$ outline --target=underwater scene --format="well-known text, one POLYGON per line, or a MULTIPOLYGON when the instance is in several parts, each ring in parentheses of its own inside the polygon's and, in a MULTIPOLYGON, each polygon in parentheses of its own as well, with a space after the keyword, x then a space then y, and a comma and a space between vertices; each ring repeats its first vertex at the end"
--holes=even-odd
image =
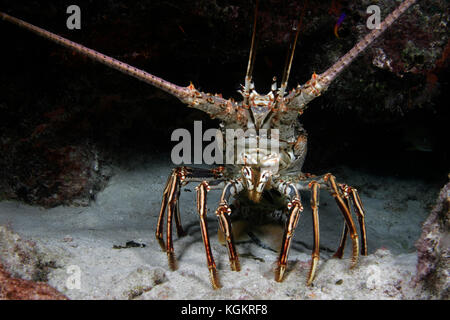
MULTIPOLYGON (((40 2, 3 0, 0 4, 0 250, 0 300, 278 300, 449 300, 450 167, 449 150, 449 4, 447 0, 359 1, 354 0, 292 1, 270 0, 130 1, 120 0, 40 2)), ((176 314, 217 316, 223 311, 186 305, 176 314)), ((225 311, 267 315, 265 305, 249 305, 253 308, 225 311)))

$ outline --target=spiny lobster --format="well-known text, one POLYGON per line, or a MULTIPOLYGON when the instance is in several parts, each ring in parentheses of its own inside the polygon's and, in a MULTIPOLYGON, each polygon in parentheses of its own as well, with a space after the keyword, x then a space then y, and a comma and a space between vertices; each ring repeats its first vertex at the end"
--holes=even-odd
POLYGON ((211 283, 214 289, 221 288, 209 240, 206 216, 207 212, 206 203, 207 193, 212 189, 223 189, 217 213, 220 229, 224 236, 232 270, 240 271, 240 264, 235 245, 231 222, 232 212, 231 198, 235 196, 258 203, 264 193, 275 191, 280 198, 287 203, 285 210, 287 218, 275 275, 275 280, 279 282, 283 280, 286 269, 288 253, 299 218, 303 208, 299 191, 310 191, 314 233, 311 265, 307 279, 307 286, 314 280, 319 258, 319 189, 323 188, 329 191, 334 198, 344 218, 343 233, 335 256, 342 259, 348 233, 352 242, 351 268, 357 264, 359 253, 367 256, 367 243, 363 205, 356 189, 345 184, 338 183, 333 175, 329 173, 319 176, 300 172, 305 159, 307 139, 306 133, 298 122, 298 115, 303 113, 309 103, 327 89, 332 81, 362 52, 406 11, 417 0, 404 0, 382 23, 363 38, 346 54, 327 70, 321 74, 313 74, 310 80, 288 92, 286 90, 299 31, 298 27, 295 39, 280 87, 274 83, 269 93, 265 95, 257 94, 252 81, 252 73, 255 57, 254 48, 258 1, 255 7, 255 15, 250 55, 244 84, 241 92, 243 100, 239 102, 199 91, 192 85, 181 87, 134 67, 4 13, 0 12, 1 18, 78 52, 106 65, 161 89, 174 96, 190 107, 199 109, 222 122, 222 131, 231 128, 253 129, 256 135, 245 135, 245 146, 250 145, 251 140, 258 140, 260 129, 279 129, 279 152, 274 154, 258 148, 236 156, 236 160, 242 160, 241 164, 217 167, 213 169, 178 167, 173 170, 165 186, 156 232, 156 237, 167 254, 170 268, 176 269, 172 230, 172 222, 174 218, 178 236, 185 234, 181 224, 179 202, 181 187, 191 182, 199 182, 197 188, 197 206, 211 283), (351 212, 352 206, 355 210, 360 228, 361 245, 351 212), (167 208, 167 227, 166 244, 163 239, 164 217, 167 208))

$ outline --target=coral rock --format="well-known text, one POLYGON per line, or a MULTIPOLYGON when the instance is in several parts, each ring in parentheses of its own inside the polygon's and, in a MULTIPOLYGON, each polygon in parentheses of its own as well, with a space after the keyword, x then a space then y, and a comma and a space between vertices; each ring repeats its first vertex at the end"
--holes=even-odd
POLYGON ((423 232, 416 244, 418 251, 418 258, 416 282, 425 286, 433 295, 440 299, 450 299, 449 257, 450 239, 449 235, 450 207, 450 183, 447 183, 442 189, 440 193, 436 204, 430 215, 423 225, 423 232))
POLYGON ((12 278, 8 272, 4 270, 3 266, 0 263, 0 299, 9 300, 67 300, 68 298, 47 284, 42 282, 35 282, 27 280, 16 278, 12 278))

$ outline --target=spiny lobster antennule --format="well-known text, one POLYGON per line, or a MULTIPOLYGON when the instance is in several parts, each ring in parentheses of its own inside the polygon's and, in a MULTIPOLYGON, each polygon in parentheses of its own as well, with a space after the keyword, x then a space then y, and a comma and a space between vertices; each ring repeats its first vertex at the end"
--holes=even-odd
POLYGON ((283 98, 284 98, 288 82, 293 61, 295 50, 297 43, 300 31, 300 29, 307 4, 307 0, 305 0, 301 15, 300 16, 298 23, 296 27, 296 32, 294 40, 290 48, 290 54, 288 50, 288 54, 286 58, 286 61, 280 88, 279 87, 278 96, 281 98, 277 100, 279 104, 283 98))
POLYGON ((253 27, 251 44, 249 58, 246 75, 245 80, 245 85, 243 91, 244 102, 243 103, 244 105, 248 105, 248 98, 249 92, 255 87, 252 83, 252 73, 255 60, 256 56, 255 52, 256 32, 257 21, 258 13, 258 8, 259 2, 260 1, 256 0, 254 15, 254 20, 253 27))

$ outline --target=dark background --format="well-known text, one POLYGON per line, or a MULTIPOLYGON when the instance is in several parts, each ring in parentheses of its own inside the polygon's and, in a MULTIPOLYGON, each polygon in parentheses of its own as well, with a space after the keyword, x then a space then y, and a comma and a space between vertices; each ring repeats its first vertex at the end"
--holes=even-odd
MULTIPOLYGON (((170 161, 171 133, 176 128, 193 129, 193 120, 202 120, 204 129, 218 126, 217 122, 199 111, 188 108, 170 95, 6 22, 0 21, 0 165, 0 198, 13 198, 45 206, 72 203, 74 199, 86 199, 103 188, 112 171, 92 170, 92 163, 98 160, 102 168, 144 155, 170 161)), ((309 135, 309 148, 304 172, 322 173, 344 165, 382 175, 424 179, 439 186, 446 182, 448 171, 448 55, 450 49, 447 30, 443 22, 448 21, 448 4, 444 1, 419 1, 420 6, 409 11, 334 82, 323 96, 313 101, 301 119, 309 135), (380 53, 380 48, 391 61, 390 68, 379 69, 371 63, 380 53)), ((250 44, 254 5, 252 1, 100 1, 0 1, 0 10, 21 19, 154 74, 178 85, 188 85, 191 80, 199 90, 240 99, 237 92, 244 79, 250 44), (81 6, 82 30, 68 30, 66 8, 72 4, 81 6)), ((306 82, 313 72, 321 73, 346 52, 367 32, 365 9, 370 1, 308 1, 289 83, 291 87, 306 82), (346 17, 336 38, 333 27, 343 11, 346 17)), ((258 47, 254 76, 258 93, 268 92, 274 75, 281 79, 287 49, 294 35, 292 30, 304 5, 303 1, 275 1, 261 1, 258 25, 258 47)), ((379 1, 383 17, 394 9, 394 1, 379 1)))

